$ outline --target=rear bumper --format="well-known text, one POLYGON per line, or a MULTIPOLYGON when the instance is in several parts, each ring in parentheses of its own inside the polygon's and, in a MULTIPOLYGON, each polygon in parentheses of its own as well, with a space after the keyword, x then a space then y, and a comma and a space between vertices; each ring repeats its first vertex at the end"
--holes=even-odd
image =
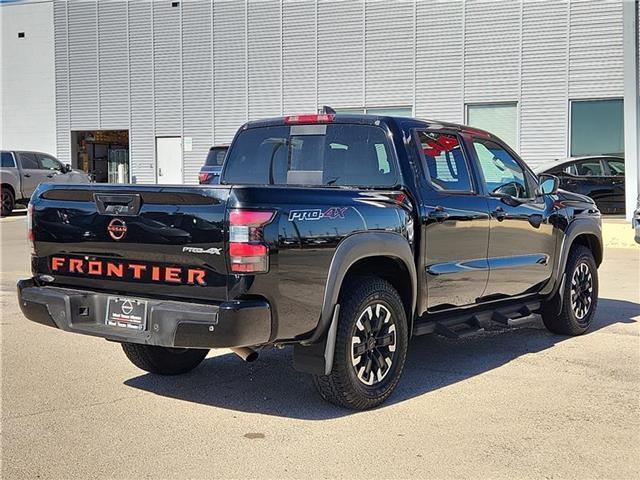
POLYGON ((268 343, 271 336, 271 308, 266 300, 254 300, 227 302, 216 305, 210 305, 184 302, 147 299, 148 305, 147 327, 145 331, 134 331, 106 325, 105 320, 107 298, 112 295, 96 292, 46 286, 37 286, 32 279, 19 280, 17 285, 20 307, 25 316, 31 321, 71 332, 101 337, 109 340, 169 347, 198 348, 253 346, 268 343))

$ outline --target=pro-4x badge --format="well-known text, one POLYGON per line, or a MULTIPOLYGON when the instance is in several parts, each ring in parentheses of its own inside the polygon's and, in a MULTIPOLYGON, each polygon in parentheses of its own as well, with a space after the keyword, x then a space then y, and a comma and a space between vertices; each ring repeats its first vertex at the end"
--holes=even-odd
POLYGON ((317 209, 291 210, 288 217, 289 221, 319 220, 323 218, 338 219, 345 219, 345 213, 348 207, 331 207, 325 210, 317 209))
POLYGON ((199 247, 183 247, 182 252, 194 253, 198 254, 202 254, 221 255, 222 251, 222 250, 223 249, 219 248, 212 247, 208 249, 204 249, 199 247))

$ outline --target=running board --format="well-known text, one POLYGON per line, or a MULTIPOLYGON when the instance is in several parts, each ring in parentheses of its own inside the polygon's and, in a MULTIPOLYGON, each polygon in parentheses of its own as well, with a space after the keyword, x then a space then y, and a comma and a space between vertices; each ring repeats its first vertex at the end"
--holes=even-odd
POLYGON ((480 333, 484 332, 484 328, 482 328, 477 317, 474 316, 465 322, 449 326, 440 322, 436 322, 434 334, 435 333, 448 338, 457 339, 468 337, 480 333))
POLYGON ((495 311, 492 313, 491 320, 497 323, 510 327, 515 327, 523 325, 530 323, 531 319, 529 318, 533 313, 531 309, 527 305, 523 305, 521 308, 516 311, 509 314, 504 313, 500 311, 495 311))
POLYGON ((462 338, 482 331, 482 323, 493 321, 509 327, 516 327, 530 322, 529 316, 540 309, 541 301, 532 301, 525 303, 515 303, 483 309, 478 307, 465 310, 428 314, 415 321, 413 329, 413 335, 422 335, 436 333, 449 338, 462 338))

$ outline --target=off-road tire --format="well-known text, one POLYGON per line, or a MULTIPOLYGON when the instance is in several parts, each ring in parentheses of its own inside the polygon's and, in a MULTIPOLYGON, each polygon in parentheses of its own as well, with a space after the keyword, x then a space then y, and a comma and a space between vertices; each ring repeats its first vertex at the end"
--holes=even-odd
POLYGON ((574 245, 570 250, 565 269, 566 275, 563 287, 562 298, 557 294, 543 306, 541 313, 543 323, 549 331, 558 334, 574 336, 583 334, 588 330, 596 311, 598 299, 598 280, 596 263, 592 251, 582 245, 574 245), (590 295, 590 303, 587 311, 581 318, 577 315, 572 296, 575 292, 576 287, 572 285, 575 273, 580 267, 584 272, 585 266, 590 275, 591 290, 590 295), (559 309, 559 301, 562 301, 562 305, 559 309))
POLYGON ((319 393, 325 400, 342 407, 360 410, 370 409, 383 403, 391 394, 399 382, 405 364, 408 340, 408 330, 405 310, 400 296, 390 283, 380 278, 368 276, 350 279, 342 289, 339 298, 340 310, 337 331, 333 366, 329 375, 314 375, 314 383, 319 393), (352 362, 353 336, 358 333, 356 324, 369 306, 374 306, 381 304, 390 312, 395 328, 395 350, 393 354, 392 365, 379 382, 372 385, 366 385, 360 380, 352 362))
POLYGON ((4 217, 9 216, 12 212, 15 206, 15 197, 12 191, 8 188, 0 187, 1 207, 0 216, 4 217))
POLYGON ((197 367, 204 359, 208 353, 209 349, 188 349, 174 348, 128 343, 122 343, 122 348, 128 359, 136 366, 141 369, 151 373, 163 375, 176 375, 186 373, 197 367))

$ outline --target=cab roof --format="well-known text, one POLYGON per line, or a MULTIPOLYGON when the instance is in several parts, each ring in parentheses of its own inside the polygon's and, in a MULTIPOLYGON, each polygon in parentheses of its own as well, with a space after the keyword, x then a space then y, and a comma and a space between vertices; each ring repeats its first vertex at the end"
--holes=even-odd
POLYGON ((495 137, 493 134, 481 129, 460 124, 435 120, 401 116, 377 115, 364 114, 342 113, 338 112, 326 114, 307 114, 283 116, 249 121, 242 128, 253 128, 269 126, 277 126, 289 124, 311 124, 350 123, 376 125, 382 122, 387 123, 394 123, 401 127, 406 125, 412 128, 420 126, 427 128, 443 128, 488 137, 495 137))

